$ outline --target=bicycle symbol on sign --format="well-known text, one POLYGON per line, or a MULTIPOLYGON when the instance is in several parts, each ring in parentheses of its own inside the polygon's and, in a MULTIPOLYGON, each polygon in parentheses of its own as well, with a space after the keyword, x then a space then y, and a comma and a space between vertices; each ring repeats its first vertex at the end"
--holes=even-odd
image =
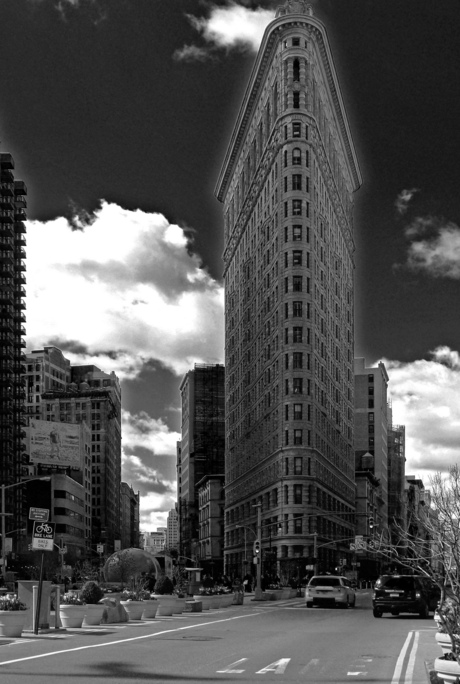
POLYGON ((53 530, 53 527, 45 523, 43 524, 37 525, 35 528, 36 533, 39 534, 43 534, 48 535, 52 534, 53 530))

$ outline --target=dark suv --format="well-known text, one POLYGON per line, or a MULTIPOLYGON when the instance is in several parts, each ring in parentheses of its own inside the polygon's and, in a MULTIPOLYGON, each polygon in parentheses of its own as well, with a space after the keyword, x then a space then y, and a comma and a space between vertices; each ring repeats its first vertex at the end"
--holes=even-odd
POLYGON ((435 610, 440 597, 439 588, 428 578, 412 575, 382 575, 376 582, 373 597, 373 617, 380 618, 384 612, 394 615, 401 613, 418 613, 420 617, 427 618, 430 612, 435 610))

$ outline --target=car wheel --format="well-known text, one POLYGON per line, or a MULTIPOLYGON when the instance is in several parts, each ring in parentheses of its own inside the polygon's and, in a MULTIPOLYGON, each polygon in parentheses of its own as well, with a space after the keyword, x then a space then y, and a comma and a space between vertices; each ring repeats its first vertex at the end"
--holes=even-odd
POLYGON ((349 605, 353 608, 355 608, 356 604, 356 597, 354 597, 353 600, 353 602, 349 605))
POLYGON ((307 601, 306 603, 306 607, 308 608, 312 608, 313 606, 313 602, 311 601, 307 601))
POLYGON ((425 602, 419 612, 420 619, 421 618, 425 619, 429 617, 429 608, 427 604, 425 602))
POLYGON ((375 608, 373 610, 373 616, 376 618, 381 618, 382 616, 382 612, 379 610, 375 608))

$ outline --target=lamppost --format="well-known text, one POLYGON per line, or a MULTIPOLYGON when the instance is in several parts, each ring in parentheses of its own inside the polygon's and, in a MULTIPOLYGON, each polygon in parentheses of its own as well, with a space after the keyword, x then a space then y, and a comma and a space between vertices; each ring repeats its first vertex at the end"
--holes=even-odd
POLYGON ((2 573, 3 581, 6 582, 6 555, 5 551, 6 537, 6 516, 13 514, 5 512, 5 491, 8 489, 21 486, 35 480, 46 481, 50 481, 51 477, 49 476, 45 476, 41 477, 35 477, 8 485, 2 484, 1 487, 1 528, 1 536, 2 540, 1 553, 2 573))
MULTIPOLYGON (((261 553, 257 560, 257 586, 256 584, 254 599, 257 600, 262 600, 261 571, 262 567, 261 562, 261 553)), ((261 526, 262 528, 261 519, 261 513, 262 503, 260 502, 253 505, 253 508, 257 508, 257 536, 256 538, 260 544, 261 538, 261 526)))

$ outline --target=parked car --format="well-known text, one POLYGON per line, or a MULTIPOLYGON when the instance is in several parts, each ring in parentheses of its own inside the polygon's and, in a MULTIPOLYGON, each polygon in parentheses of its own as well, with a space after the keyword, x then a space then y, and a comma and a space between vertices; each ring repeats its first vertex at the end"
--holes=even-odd
POLYGON ((356 601, 356 593, 350 582, 346 577, 335 575, 316 575, 311 578, 306 588, 306 607, 312 607, 316 605, 329 605, 340 606, 346 608, 350 606, 354 608, 356 601))
POLYGON ((428 617, 430 611, 435 611, 440 597, 440 590, 431 580, 423 576, 409 575, 382 575, 375 583, 373 598, 373 617, 380 618, 384 612, 397 616, 401 613, 418 613, 420 617, 424 618, 428 617))

